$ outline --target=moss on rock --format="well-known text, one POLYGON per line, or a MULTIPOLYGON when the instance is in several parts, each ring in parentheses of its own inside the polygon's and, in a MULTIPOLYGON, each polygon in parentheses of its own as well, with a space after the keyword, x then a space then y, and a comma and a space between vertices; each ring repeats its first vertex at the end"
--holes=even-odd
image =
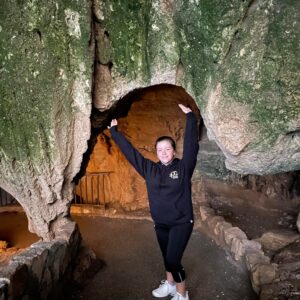
POLYGON ((180 57, 185 69, 185 78, 184 85, 187 89, 195 98, 199 105, 204 108, 205 105, 204 92, 208 84, 212 81, 219 66, 228 52, 231 46, 231 42, 240 20, 244 17, 249 1, 225 1, 217 0, 193 1, 183 0, 178 2, 177 12, 174 16, 176 27, 177 38, 176 40, 180 48, 180 57))
POLYGON ((87 18, 87 8, 77 1, 43 1, 43 3, 35 1, 5 1, 2 5, 0 13, 0 22, 1 26, 0 37, 2 47, 0 51, 0 71, 2 80, 0 82, 0 147, 5 156, 21 161, 29 158, 34 161, 40 161, 43 152, 48 152, 49 157, 53 158, 54 151, 53 146, 53 129, 57 111, 62 109, 64 116, 63 120, 68 123, 72 117, 72 106, 70 94, 71 87, 79 61, 87 63, 89 59, 86 49, 83 44, 87 42, 89 34, 89 27, 84 22, 78 23, 80 36, 76 37, 69 32, 67 19, 78 15, 78 18, 87 18), (67 15, 68 10, 75 10, 73 15, 67 15))
POLYGON ((130 1, 124 2, 115 0, 117 1, 104 1, 102 9, 105 17, 103 22, 103 26, 106 30, 111 41, 111 59, 114 65, 114 70, 123 77, 128 77, 131 79, 135 79, 138 77, 142 77, 144 81, 149 81, 149 65, 147 51, 147 40, 149 17, 149 13, 151 5, 151 0, 146 0, 130 1))
MULTIPOLYGON (((111 75, 112 81, 110 95, 115 101, 131 90, 155 83, 180 83, 199 105, 210 135, 214 138, 228 159, 239 156, 242 152, 246 153, 241 160, 227 166, 239 171, 265 173, 280 151, 283 156, 295 157, 291 160, 297 160, 296 142, 288 140, 290 150, 281 151, 280 139, 286 140, 286 135, 299 136, 299 77, 297 73, 299 69, 299 1, 293 0, 284 1, 240 0, 231 1, 211 0, 148 1, 144 0, 124 2, 116 0, 104 1, 97 0, 100 9, 97 10, 101 25, 108 33, 111 41, 109 51, 112 64, 111 75), (263 159, 259 164, 265 166, 257 170, 245 167, 251 163, 246 161, 249 156, 259 154, 263 159), (272 155, 267 156, 269 149, 273 149, 272 155), (216 101, 207 108, 210 101, 216 101), (245 116, 239 116, 242 111, 245 116)), ((278 161, 271 172, 290 170, 292 165, 298 168, 297 161, 286 163, 278 161)))
POLYGON ((300 47, 298 42, 300 38, 299 25, 299 2, 295 1, 275 2, 259 2, 248 14, 232 43, 232 48, 222 66, 219 70, 218 81, 222 83, 225 96, 223 102, 237 101, 251 106, 251 122, 258 125, 260 132, 253 146, 260 143, 265 147, 273 146, 280 135, 287 134, 291 129, 291 123, 300 116, 300 99, 297 91, 300 84, 298 73, 299 69, 299 59, 300 47))
POLYGON ((175 68, 179 59, 177 46, 174 35, 174 26, 172 16, 172 7, 164 7, 164 3, 160 1, 141 0, 137 1, 130 1, 124 2, 115 0, 113 1, 102 1, 101 6, 103 18, 100 22, 102 30, 106 33, 98 43, 104 47, 99 49, 100 61, 108 61, 107 57, 110 56, 110 60, 113 64, 112 71, 112 76, 117 77, 126 78, 127 81, 138 80, 142 83, 149 84, 159 69, 163 70, 175 68), (107 47, 108 43, 104 40, 108 37, 110 41, 110 47, 107 47))

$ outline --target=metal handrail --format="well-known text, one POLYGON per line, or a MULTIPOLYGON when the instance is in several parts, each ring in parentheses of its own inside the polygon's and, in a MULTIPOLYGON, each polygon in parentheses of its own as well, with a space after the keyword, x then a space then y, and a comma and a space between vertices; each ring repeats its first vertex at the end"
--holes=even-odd
POLYGON ((91 173, 87 173, 82 177, 80 179, 78 183, 74 188, 74 199, 73 204, 84 204, 103 205, 105 208, 106 202, 105 183, 105 179, 109 180, 109 175, 114 172, 95 172, 91 173))
MULTIPOLYGON (((100 172, 96 173, 87 173, 80 179, 78 183, 74 188, 73 192, 74 194, 74 198, 73 203, 78 204, 86 204, 101 205, 105 206, 107 201, 106 197, 105 188, 105 179, 109 180, 109 175, 114 172, 100 172)), ((0 206, 17 205, 19 204, 17 200, 10 194, 0 187, 0 206)))

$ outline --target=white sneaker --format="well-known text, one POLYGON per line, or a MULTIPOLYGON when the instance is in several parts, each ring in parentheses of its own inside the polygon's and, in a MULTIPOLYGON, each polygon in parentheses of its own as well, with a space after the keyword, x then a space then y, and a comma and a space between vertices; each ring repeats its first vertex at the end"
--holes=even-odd
POLYGON ((166 280, 162 280, 160 286, 156 289, 152 291, 152 295, 155 297, 160 298, 165 297, 169 295, 174 296, 176 293, 176 284, 172 285, 166 280))
POLYGON ((186 296, 184 298, 180 293, 176 292, 176 293, 172 299, 170 300, 189 300, 188 292, 186 292, 186 296))

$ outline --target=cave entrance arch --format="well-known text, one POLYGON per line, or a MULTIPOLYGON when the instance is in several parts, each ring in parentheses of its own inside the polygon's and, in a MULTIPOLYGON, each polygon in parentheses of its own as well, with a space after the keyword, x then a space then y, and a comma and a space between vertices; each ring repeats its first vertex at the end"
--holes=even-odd
MULTIPOLYGON (((146 157, 152 160, 157 160, 155 153, 154 144, 157 137, 164 135, 172 136, 175 140, 177 144, 177 157, 181 157, 182 153, 183 139, 186 118, 178 106, 179 103, 190 106, 199 118, 200 116, 199 111, 195 102, 191 96, 181 87, 172 85, 162 84, 133 91, 120 100, 115 107, 108 112, 104 113, 94 112, 93 118, 94 131, 97 133, 94 140, 86 166, 85 173, 77 185, 76 190, 76 196, 81 198, 82 203, 91 204, 99 199, 92 199, 92 195, 105 197, 104 201, 107 208, 121 209, 127 211, 134 211, 140 209, 146 209, 148 205, 147 195, 144 180, 129 164, 115 143, 111 139, 109 131, 106 127, 112 118, 117 118, 119 131, 123 133, 134 146, 146 157), (96 174, 100 175, 100 191, 96 180, 96 184, 91 181, 96 174)), ((103 204, 103 197, 99 202, 103 204)))

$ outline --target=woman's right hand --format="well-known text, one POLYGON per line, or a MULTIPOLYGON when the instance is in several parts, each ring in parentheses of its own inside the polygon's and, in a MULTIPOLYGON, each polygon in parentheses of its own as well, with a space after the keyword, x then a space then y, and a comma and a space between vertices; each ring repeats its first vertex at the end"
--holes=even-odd
POLYGON ((181 104, 178 104, 178 105, 182 111, 186 114, 190 112, 192 112, 192 110, 188 107, 181 104))
POLYGON ((118 123, 117 119, 112 119, 110 125, 111 126, 108 126, 109 129, 114 126, 117 126, 118 124, 118 123))

